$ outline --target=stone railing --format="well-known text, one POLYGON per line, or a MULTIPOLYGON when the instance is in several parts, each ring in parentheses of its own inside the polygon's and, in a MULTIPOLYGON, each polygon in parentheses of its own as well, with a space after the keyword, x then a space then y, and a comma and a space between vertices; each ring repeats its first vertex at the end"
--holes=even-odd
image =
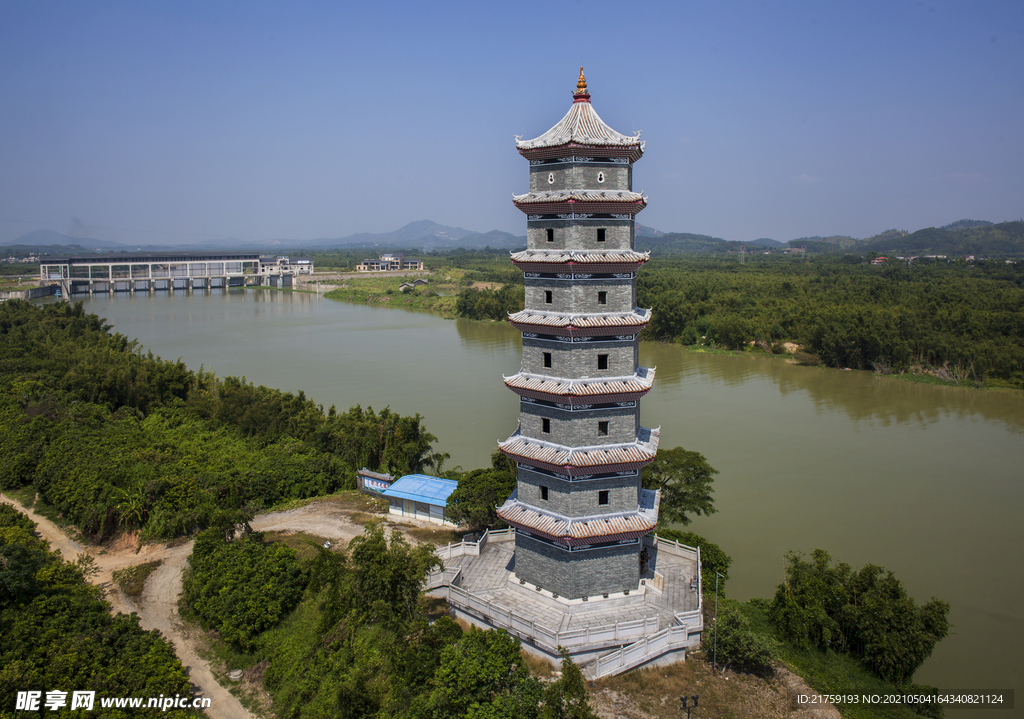
POLYGON ((450 604, 469 614, 477 616, 492 626, 503 628, 519 638, 540 646, 556 656, 560 645, 566 649, 611 646, 634 640, 658 631, 659 621, 657 617, 563 631, 550 629, 520 615, 509 609, 476 595, 453 584, 447 585, 447 598, 450 604))
POLYGON ((625 647, 600 657, 585 667, 584 672, 587 679, 595 679, 605 676, 621 673, 641 665, 671 651, 688 648, 697 644, 699 639, 690 637, 695 634, 699 634, 701 628, 683 624, 667 628, 643 638, 625 647))
POLYGON ((437 555, 444 561, 448 561, 457 556, 478 556, 489 542, 501 542, 514 540, 514 530, 509 528, 501 530, 486 530, 477 542, 464 541, 457 543, 449 543, 443 547, 439 547, 436 551, 437 555))

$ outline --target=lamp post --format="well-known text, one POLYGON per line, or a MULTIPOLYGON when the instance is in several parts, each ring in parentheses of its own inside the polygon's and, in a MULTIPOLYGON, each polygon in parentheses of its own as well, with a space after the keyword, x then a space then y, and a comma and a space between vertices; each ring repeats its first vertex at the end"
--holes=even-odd
POLYGON ((687 719, 690 719, 690 714, 691 706, 688 706, 688 699, 692 699, 692 708, 697 708, 698 704, 699 695, 694 695, 691 697, 683 696, 681 698, 681 710, 686 709, 687 719))
POLYGON ((713 670, 717 672, 717 620, 718 598, 718 591, 719 577, 724 578, 725 577, 716 571, 715 607, 715 611, 713 623, 714 623, 714 640, 713 663, 713 670))

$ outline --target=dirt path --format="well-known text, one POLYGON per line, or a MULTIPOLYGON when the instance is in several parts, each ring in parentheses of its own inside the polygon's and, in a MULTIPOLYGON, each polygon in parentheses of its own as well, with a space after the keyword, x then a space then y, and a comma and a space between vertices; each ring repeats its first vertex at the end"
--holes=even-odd
MULTIPOLYGON (((197 640, 179 618, 177 604, 182 588, 182 575, 194 544, 190 541, 176 546, 158 543, 141 543, 136 535, 125 535, 107 547, 84 545, 72 539, 50 520, 34 512, 10 496, 0 494, 0 501, 11 503, 36 523, 39 534, 67 560, 73 561, 82 553, 92 556, 99 571, 90 581, 105 590, 113 611, 128 614, 136 611, 145 630, 157 629, 174 645, 177 655, 187 669, 192 683, 198 687, 198 694, 211 698, 211 706, 207 713, 209 717, 228 719, 253 719, 253 717, 229 691, 217 682, 207 661, 199 656, 196 649, 197 640), (112 580, 112 572, 123 568, 162 559, 162 564, 147 577, 142 595, 136 603, 126 596, 112 580)), ((299 508, 259 515, 250 523, 254 530, 264 532, 302 532, 328 539, 335 545, 346 546, 351 539, 362 534, 365 513, 353 514, 353 509, 327 500, 314 502, 299 508)))
POLYGON ((212 699, 207 717, 227 719, 254 719, 251 715, 231 693, 216 681, 207 662, 199 657, 185 627, 178 618, 177 602, 182 586, 182 573, 192 548, 192 542, 173 547, 157 544, 138 547, 137 541, 124 541, 112 550, 93 546, 84 546, 68 537, 59 527, 7 495, 0 494, 0 501, 11 503, 35 522, 40 535, 50 543, 51 549, 59 549, 66 560, 74 561, 81 552, 92 555, 100 572, 89 580, 105 589, 113 611, 124 613, 138 612, 141 626, 146 630, 157 629, 174 645, 177 655, 187 669, 190 680, 198 689, 198 694, 212 699), (140 601, 137 606, 112 583, 111 574, 117 569, 159 559, 164 561, 148 578, 140 601))

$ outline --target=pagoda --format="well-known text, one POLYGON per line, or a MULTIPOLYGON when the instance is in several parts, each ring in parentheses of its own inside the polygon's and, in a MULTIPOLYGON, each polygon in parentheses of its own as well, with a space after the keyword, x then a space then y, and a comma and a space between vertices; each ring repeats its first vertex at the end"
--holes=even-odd
POLYGON ((517 488, 497 512, 515 531, 514 582, 569 600, 596 600, 641 589, 641 566, 646 556, 642 539, 656 528, 660 492, 642 489, 640 469, 655 458, 660 431, 639 426, 639 400, 653 386, 654 370, 638 366, 639 333, 651 319, 651 310, 635 307, 637 271, 650 257, 634 250, 635 215, 646 207, 646 197, 632 190, 632 168, 645 149, 638 136, 622 135, 604 123, 594 110, 582 68, 569 112, 552 128, 533 140, 516 139, 517 150, 530 164, 530 192, 513 197, 514 205, 527 215, 527 250, 513 253, 511 260, 525 275, 525 309, 510 316, 511 324, 522 332, 522 368, 504 381, 520 398, 519 428, 498 447, 518 464, 517 488))

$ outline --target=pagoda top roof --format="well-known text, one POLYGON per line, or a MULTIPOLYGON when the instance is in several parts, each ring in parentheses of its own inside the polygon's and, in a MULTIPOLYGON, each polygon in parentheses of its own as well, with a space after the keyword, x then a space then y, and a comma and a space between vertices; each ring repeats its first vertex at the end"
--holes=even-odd
POLYGON ((574 101, 566 115, 554 126, 542 135, 530 140, 521 140, 517 135, 516 142, 517 148, 521 153, 548 148, 553 148, 573 144, 590 147, 635 148, 636 158, 642 155, 644 143, 639 140, 640 131, 633 136, 624 135, 616 131, 606 124, 593 109, 582 68, 576 91, 573 95, 574 101))

